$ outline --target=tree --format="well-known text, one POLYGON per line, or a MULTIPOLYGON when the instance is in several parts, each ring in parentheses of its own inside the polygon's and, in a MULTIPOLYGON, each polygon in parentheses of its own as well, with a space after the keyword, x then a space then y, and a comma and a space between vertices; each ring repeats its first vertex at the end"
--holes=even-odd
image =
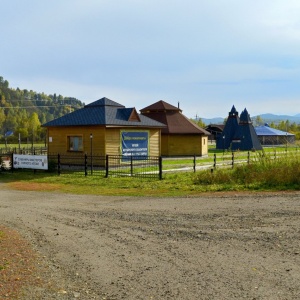
POLYGON ((18 86, 16 89, 9 87, 9 82, 0 75, 0 123, 1 133, 5 133, 7 129, 14 132, 15 138, 17 138, 19 133, 22 135, 22 138, 31 137, 33 130, 36 141, 46 135, 45 134, 45 130, 41 127, 41 123, 43 124, 67 113, 69 113, 69 108, 63 105, 66 100, 68 104, 70 103, 74 109, 82 108, 84 104, 76 98, 65 97, 56 94, 52 95, 47 95, 41 91, 41 93, 28 89, 21 90, 18 86))
POLYGON ((205 126, 207 125, 203 122, 201 118, 200 117, 196 124, 200 127, 203 128, 207 127, 205 126))
POLYGON ((37 113, 35 112, 33 113, 32 113, 29 119, 29 134, 31 131, 32 136, 32 140, 39 140, 40 138, 41 128, 41 124, 37 113))
POLYGON ((4 110, 0 108, 0 128, 4 127, 3 126, 3 122, 4 123, 6 117, 4 113, 4 110))
POLYGON ((253 118, 254 120, 255 126, 263 125, 264 123, 264 122, 261 116, 257 115, 259 116, 255 116, 257 117, 253 118))
POLYGON ((29 120, 29 128, 36 131, 41 125, 38 115, 36 112, 33 112, 30 117, 29 120))
POLYGON ((206 127, 206 125, 202 120, 201 118, 198 119, 197 117, 195 121, 195 119, 189 119, 194 123, 198 125, 198 126, 202 128, 206 127))

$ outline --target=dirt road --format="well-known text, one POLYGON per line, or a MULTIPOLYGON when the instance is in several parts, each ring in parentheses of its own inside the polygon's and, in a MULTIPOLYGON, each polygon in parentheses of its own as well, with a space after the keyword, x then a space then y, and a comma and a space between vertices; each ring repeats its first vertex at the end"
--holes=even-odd
POLYGON ((47 290, 31 290, 27 299, 209 299, 300 299, 300 193, 253 195, 203 196, 195 198, 149 198, 84 196, 49 193, 13 191, 2 188, 0 192, 0 223, 17 230, 30 241, 40 254, 48 268, 49 281, 56 281, 57 289, 47 290))

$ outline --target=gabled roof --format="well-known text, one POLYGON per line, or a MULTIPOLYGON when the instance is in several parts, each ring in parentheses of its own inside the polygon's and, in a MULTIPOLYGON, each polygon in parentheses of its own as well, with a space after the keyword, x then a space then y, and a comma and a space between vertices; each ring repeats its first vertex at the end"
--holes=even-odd
POLYGON ((175 111, 182 112, 182 110, 177 107, 174 106, 162 100, 161 100, 157 102, 140 110, 141 114, 142 113, 149 111, 153 111, 151 112, 158 111, 175 111))
POLYGON ((182 114, 180 109, 165 102, 161 100, 141 110, 142 115, 146 116, 168 126, 162 129, 162 134, 195 134, 210 135, 209 132, 201 128, 182 114))
POLYGON ((295 135, 287 132, 272 128, 267 125, 261 125, 263 126, 259 126, 255 127, 255 130, 258 136, 293 136, 295 135))
POLYGON ((135 108, 126 108, 122 105, 116 102, 104 97, 96 101, 84 106, 83 108, 46 123, 42 126, 46 127, 67 126, 84 126, 93 125, 116 126, 123 126, 146 127, 156 127, 161 128, 165 127, 165 125, 154 120, 146 117, 137 113, 135 108))

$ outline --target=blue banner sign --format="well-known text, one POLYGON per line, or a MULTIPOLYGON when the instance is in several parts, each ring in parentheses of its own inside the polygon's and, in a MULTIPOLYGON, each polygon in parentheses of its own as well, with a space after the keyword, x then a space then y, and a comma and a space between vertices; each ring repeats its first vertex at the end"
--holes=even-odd
POLYGON ((143 157, 147 157, 148 155, 148 132, 146 131, 122 131, 121 134, 122 152, 122 156, 125 157, 122 161, 127 160, 132 156, 135 159, 140 159, 143 157))

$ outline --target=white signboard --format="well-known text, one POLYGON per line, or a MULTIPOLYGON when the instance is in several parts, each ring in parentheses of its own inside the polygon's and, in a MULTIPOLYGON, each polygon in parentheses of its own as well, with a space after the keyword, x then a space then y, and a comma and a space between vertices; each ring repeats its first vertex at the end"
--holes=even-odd
POLYGON ((41 155, 20 155, 14 154, 13 157, 13 167, 17 169, 17 168, 32 169, 38 169, 47 170, 48 168, 48 160, 47 156, 41 155))

